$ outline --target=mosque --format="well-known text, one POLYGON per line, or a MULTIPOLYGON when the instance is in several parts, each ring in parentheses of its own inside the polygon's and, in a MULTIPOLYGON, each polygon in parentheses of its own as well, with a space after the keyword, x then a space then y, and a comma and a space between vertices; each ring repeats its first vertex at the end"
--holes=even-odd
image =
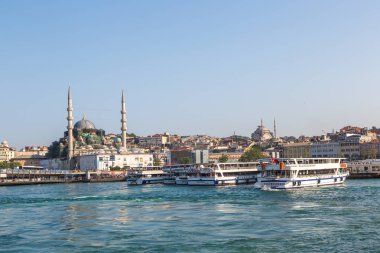
MULTIPOLYGON (((270 130, 263 125, 263 121, 261 119, 261 123, 253 133, 252 133, 251 137, 253 141, 261 143, 266 143, 274 138, 276 138, 276 133, 274 134, 270 132, 270 130)), ((274 120, 274 132, 276 132, 276 125, 274 120)))
POLYGON ((106 135, 104 130, 96 128, 95 124, 89 120, 84 115, 82 119, 73 124, 73 106, 71 92, 69 87, 68 94, 68 105, 67 110, 68 114, 67 119, 67 131, 65 131, 64 136, 58 142, 54 142, 51 147, 49 147, 51 153, 50 158, 62 158, 66 157, 68 167, 72 168, 77 167, 78 158, 84 155, 95 154, 106 154, 110 155, 123 154, 127 154, 127 144, 126 107, 125 103, 124 92, 122 92, 121 105, 121 134, 110 134, 106 135))

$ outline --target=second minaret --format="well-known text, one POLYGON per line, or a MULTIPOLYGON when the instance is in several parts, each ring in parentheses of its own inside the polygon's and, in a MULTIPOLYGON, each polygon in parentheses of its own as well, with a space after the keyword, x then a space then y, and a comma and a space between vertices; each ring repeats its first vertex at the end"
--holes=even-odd
POLYGON ((126 120, 127 122, 126 113, 126 108, 124 96, 124 91, 122 91, 122 98, 121 113, 122 117, 121 121, 122 125, 121 129, 122 133, 122 146, 125 150, 126 146, 126 141, 127 129, 126 120))

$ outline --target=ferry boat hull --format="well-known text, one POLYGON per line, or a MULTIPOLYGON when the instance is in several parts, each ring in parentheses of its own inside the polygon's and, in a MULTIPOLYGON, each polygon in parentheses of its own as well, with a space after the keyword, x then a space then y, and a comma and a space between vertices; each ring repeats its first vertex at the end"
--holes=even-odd
POLYGON ((178 185, 188 185, 188 178, 186 177, 176 177, 175 180, 175 184, 178 185))
POLYGON ((265 190, 268 189, 282 190, 306 188, 339 185, 343 184, 349 175, 346 164, 341 161, 345 158, 281 158, 279 159, 273 159, 269 162, 262 160, 260 164, 262 171, 255 186, 265 190))
POLYGON ((175 178, 165 178, 163 182, 165 185, 175 185, 176 183, 176 182, 175 178))
POLYGON ((240 177, 233 177, 213 178, 202 177, 200 178, 189 178, 188 181, 188 185, 199 186, 218 186, 227 185, 248 184, 253 184, 257 182, 257 178, 254 176, 244 176, 240 177))
POLYGON ((293 180, 275 179, 259 179, 256 185, 258 187, 265 190, 265 189, 286 190, 305 188, 318 187, 332 186, 336 185, 340 185, 344 183, 347 177, 346 175, 344 176, 324 178, 320 178, 298 179, 293 180))
POLYGON ((144 178, 130 179, 132 178, 127 179, 127 184, 130 185, 136 185, 151 184, 155 184, 164 183, 164 178, 162 177, 152 177, 150 178, 144 178))

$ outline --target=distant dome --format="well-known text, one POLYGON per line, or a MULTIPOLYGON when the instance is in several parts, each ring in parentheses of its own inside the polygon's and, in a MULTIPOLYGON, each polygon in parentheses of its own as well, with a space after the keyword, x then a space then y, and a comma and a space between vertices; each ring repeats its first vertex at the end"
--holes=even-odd
POLYGON ((90 121, 84 118, 86 117, 83 116, 82 120, 79 121, 75 123, 74 128, 78 130, 91 129, 96 129, 95 124, 90 121))
POLYGON ((5 139, 1 144, 4 146, 8 146, 8 143, 5 139))
POLYGON ((254 141, 261 142, 265 142, 273 138, 273 135, 268 128, 265 128, 261 122, 261 125, 257 127, 257 128, 253 134, 252 132, 252 136, 251 136, 254 141))

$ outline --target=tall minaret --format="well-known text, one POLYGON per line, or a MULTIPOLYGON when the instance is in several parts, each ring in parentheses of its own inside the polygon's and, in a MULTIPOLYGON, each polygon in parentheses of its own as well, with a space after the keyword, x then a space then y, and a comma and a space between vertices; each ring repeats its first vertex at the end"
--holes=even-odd
POLYGON ((274 117, 274 138, 276 139, 277 138, 276 131, 276 122, 274 117))
POLYGON ((122 102, 121 109, 121 113, 122 117, 121 121, 122 125, 121 129, 122 131, 122 147, 125 148, 126 148, 126 138, 127 130, 126 119, 127 121, 126 114, 126 108, 124 96, 124 92, 122 90, 122 97, 121 104, 122 102))
POLYGON ((68 124, 67 128, 68 132, 68 153, 67 157, 70 167, 70 163, 73 157, 73 117, 72 113, 73 109, 72 104, 72 99, 70 89, 70 87, 69 86, 68 93, 68 109, 67 107, 68 114, 67 121, 68 119, 68 124))

